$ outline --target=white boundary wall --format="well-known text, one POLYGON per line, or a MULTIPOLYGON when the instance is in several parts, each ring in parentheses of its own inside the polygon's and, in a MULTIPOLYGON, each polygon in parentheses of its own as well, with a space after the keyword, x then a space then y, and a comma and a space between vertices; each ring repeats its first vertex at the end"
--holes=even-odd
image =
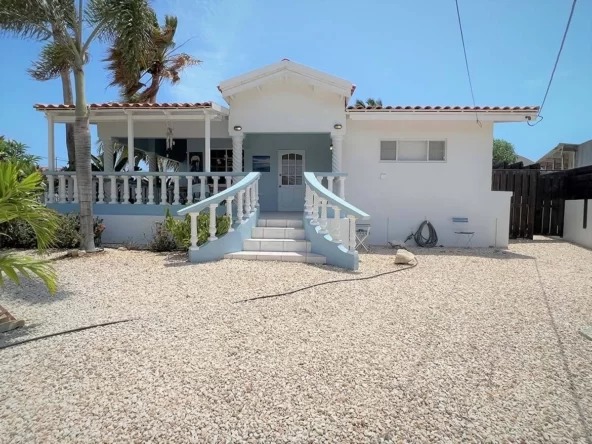
POLYGON ((587 229, 583 229, 584 205, 584 200, 565 200, 564 226, 563 237, 566 240, 587 248, 592 248, 592 202, 588 201, 587 229))

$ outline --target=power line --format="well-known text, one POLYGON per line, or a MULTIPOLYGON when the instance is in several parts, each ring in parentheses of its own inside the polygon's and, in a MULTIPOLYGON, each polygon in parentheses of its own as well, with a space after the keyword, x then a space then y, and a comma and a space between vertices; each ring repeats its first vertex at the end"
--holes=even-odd
POLYGON ((564 45, 568 32, 574 12, 577 0, 573 0, 572 6, 566 27, 556 59, 546 91, 542 102, 538 112, 539 117, 543 108, 549 92, 555 73, 564 45))
MULTIPOLYGON (((455 0, 458 20, 461 38, 463 49, 466 68, 473 104, 474 109, 476 104, 473 87, 470 72, 467 55, 465 42, 459 8, 458 0, 455 0)), ((478 125, 481 126, 478 115, 477 111, 475 111, 476 119, 478 125)))

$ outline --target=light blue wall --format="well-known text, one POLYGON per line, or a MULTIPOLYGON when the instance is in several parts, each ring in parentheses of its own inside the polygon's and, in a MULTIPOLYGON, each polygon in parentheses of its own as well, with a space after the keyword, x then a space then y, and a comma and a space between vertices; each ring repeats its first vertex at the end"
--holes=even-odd
POLYGON ((332 153, 330 149, 331 143, 330 134, 288 134, 284 133, 278 134, 270 134, 259 133, 255 134, 247 134, 243 143, 245 162, 245 171, 252 171, 252 156, 270 156, 271 172, 262 172, 259 184, 259 195, 261 211, 277 211, 278 207, 278 150, 305 150, 305 171, 331 171, 332 165, 332 153))

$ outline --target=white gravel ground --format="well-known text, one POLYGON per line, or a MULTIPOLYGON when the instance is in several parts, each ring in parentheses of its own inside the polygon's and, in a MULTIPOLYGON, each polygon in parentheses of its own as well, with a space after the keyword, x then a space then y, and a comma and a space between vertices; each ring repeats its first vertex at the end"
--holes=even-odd
POLYGON ((190 266, 177 256, 118 250, 55 262, 60 278, 60 293, 51 298, 37 282, 3 289, 0 302, 29 325, 22 330, 0 336, 0 345, 88 324, 134 317, 140 320, 57 337, 0 350, 0 443, 133 442, 295 442, 299 443, 418 442, 592 442, 592 344, 577 333, 580 326, 592 324, 592 252, 564 242, 541 240, 514 244, 507 252, 488 250, 421 250, 417 268, 371 280, 329 285, 282 298, 239 304, 232 303, 246 297, 275 293, 321 281, 367 275, 395 268, 392 249, 361 256, 361 272, 354 274, 329 267, 300 264, 229 260, 190 266))

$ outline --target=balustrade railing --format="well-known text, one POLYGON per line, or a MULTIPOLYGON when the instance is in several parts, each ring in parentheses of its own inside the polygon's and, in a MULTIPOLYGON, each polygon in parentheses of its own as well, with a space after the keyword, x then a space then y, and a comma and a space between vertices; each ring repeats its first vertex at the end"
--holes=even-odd
POLYGON ((256 172, 250 172, 237 183, 199 202, 179 210, 177 214, 182 216, 189 214, 191 222, 191 250, 199 250, 198 241, 198 231, 197 220, 199 215, 203 210, 208 209, 210 218, 209 229, 209 236, 208 240, 212 242, 217 240, 216 233, 217 229, 216 224, 217 207, 222 203, 226 203, 226 216, 229 218, 231 226, 229 232, 235 231, 232 227, 233 220, 236 224, 240 224, 244 221, 248 220, 259 205, 259 200, 258 183, 262 173, 256 172), (233 201, 236 209, 236 217, 233 219, 233 201))
MULTIPOLYGON (((233 181, 238 181, 248 173, 224 172, 220 173, 160 172, 92 172, 92 182, 93 198, 96 204, 135 204, 158 205, 178 205, 202 201, 230 187, 233 181)), ((75 172, 61 171, 57 172, 44 172, 48 182, 46 197, 46 203, 53 203, 74 204, 78 203, 77 181, 75 172)))
POLYGON ((319 183, 323 186, 329 191, 333 193, 342 199, 345 199, 345 181, 347 178, 347 173, 323 172, 318 172, 314 174, 319 183))
POLYGON ((338 178, 343 186, 346 173, 321 173, 305 172, 304 175, 306 187, 304 212, 311 224, 319 227, 318 233, 322 235, 329 234, 332 240, 338 244, 342 244, 351 252, 355 251, 356 245, 356 221, 371 219, 368 214, 348 203, 341 197, 334 193, 333 189, 335 178, 338 178), (348 219, 348 233, 342 233, 341 229, 342 215, 348 219), (332 215, 329 220, 328 208, 332 208, 332 215), (327 187, 322 184, 323 177, 326 179, 327 187))

